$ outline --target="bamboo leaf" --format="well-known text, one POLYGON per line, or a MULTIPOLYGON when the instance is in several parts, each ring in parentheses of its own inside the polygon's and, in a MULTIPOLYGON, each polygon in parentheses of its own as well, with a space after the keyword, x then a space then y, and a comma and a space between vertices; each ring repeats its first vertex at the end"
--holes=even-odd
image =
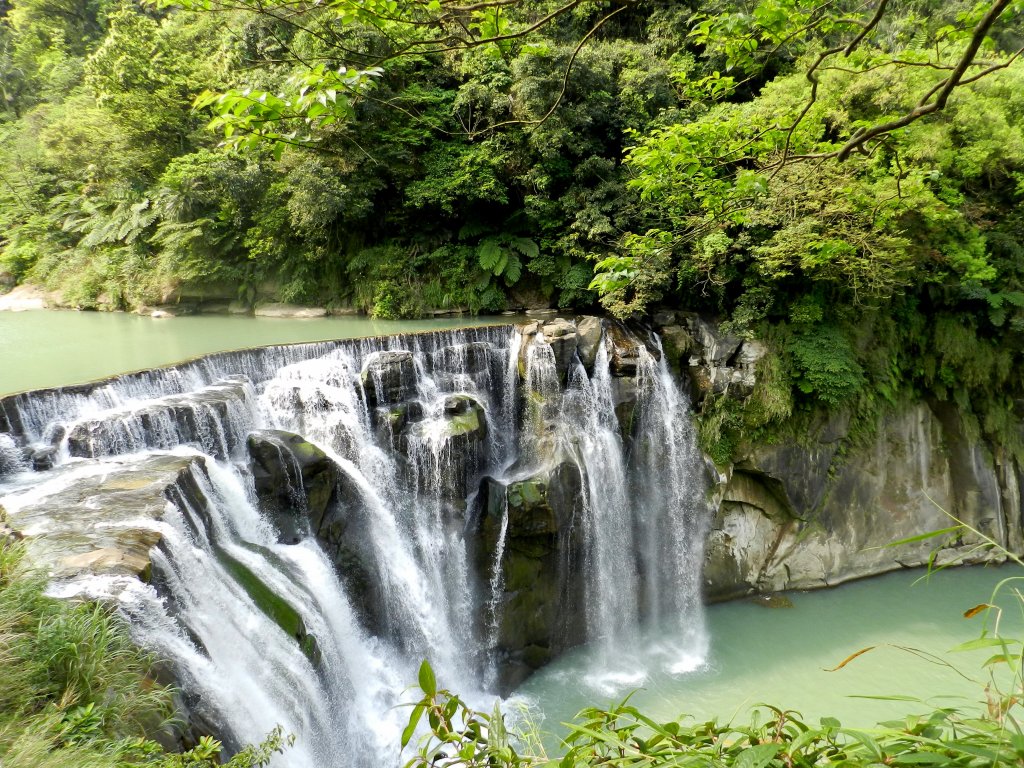
POLYGON ((869 646, 854 653, 847 657, 835 667, 826 669, 823 671, 831 672, 838 671, 855 659, 864 654, 876 648, 876 646, 869 646))
POLYGON ((404 749, 410 741, 417 727, 425 709, 424 705, 421 703, 415 706, 410 716, 409 722, 402 733, 401 740, 401 747, 404 749))

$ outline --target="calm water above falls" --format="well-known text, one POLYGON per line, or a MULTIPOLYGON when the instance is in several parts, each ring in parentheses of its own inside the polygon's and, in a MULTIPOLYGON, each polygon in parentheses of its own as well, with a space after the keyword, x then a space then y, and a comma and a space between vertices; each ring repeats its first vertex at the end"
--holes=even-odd
MULTIPOLYGON (((992 650, 949 653, 950 648, 979 636, 985 618, 963 619, 963 611, 990 599, 994 586, 1004 578, 1023 575, 1019 568, 1005 567, 948 570, 922 580, 922 571, 899 572, 822 591, 791 594, 792 608, 771 608, 745 601, 713 606, 706 611, 711 642, 707 662, 701 669, 684 675, 670 675, 658 650, 658 638, 648 639, 648 647, 612 670, 595 662, 599 652, 585 648, 567 654, 531 678, 517 693, 541 711, 548 744, 554 746, 566 730, 560 725, 584 707, 610 705, 636 689, 632 702, 652 717, 668 721, 687 713, 700 721, 712 718, 746 723, 750 707, 762 702, 798 711, 812 722, 829 715, 852 727, 871 727, 878 722, 943 706, 966 707, 982 700, 985 674, 981 666, 992 650), (850 655, 868 646, 877 647, 839 670, 828 673, 850 655), (910 696, 927 703, 870 699, 865 696, 910 696), (937 655, 938 663, 896 646, 937 655)), ((1020 609, 1008 592, 999 602, 1005 609, 1001 627, 1004 636, 1019 637, 1024 631, 1020 609)))
POLYGON ((33 311, 29 312, 0 312, 0 394, 80 383, 125 372, 163 366, 215 352, 267 345, 392 334, 489 324, 500 321, 492 316, 406 321, 384 321, 361 317, 341 317, 298 319, 208 315, 157 319, 132 314, 65 311, 33 311))

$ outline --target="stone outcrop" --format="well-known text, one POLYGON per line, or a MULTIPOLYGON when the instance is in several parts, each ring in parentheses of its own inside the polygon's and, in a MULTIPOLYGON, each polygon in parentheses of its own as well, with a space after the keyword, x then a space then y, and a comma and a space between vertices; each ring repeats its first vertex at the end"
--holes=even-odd
POLYGON ((415 383, 415 368, 412 352, 405 350, 377 352, 367 357, 360 378, 367 401, 372 407, 392 404, 401 402, 411 397, 415 383))
POLYGON ((582 363, 588 372, 592 372, 595 362, 602 335, 602 324, 601 319, 593 316, 584 316, 579 318, 576 323, 577 347, 577 353, 582 363))
MULTIPOLYGON (((715 514, 707 541, 704 575, 707 599, 720 600, 752 593, 829 586, 895 569, 926 564, 934 557, 940 563, 974 562, 1002 556, 978 547, 982 540, 971 532, 898 544, 902 540, 953 525, 950 514, 1012 552, 1022 552, 1021 468, 1000 449, 966 436, 956 407, 948 403, 918 402, 891 409, 878 423, 872 440, 851 436, 847 413, 819 417, 798 440, 776 445, 756 445, 733 464, 721 469, 713 505, 715 514)), ((664 310, 654 316, 670 364, 687 381, 696 407, 708 396, 749 397, 757 383, 757 365, 767 352, 762 342, 726 333, 716 320, 691 313, 664 310)))
POLYGON ((829 586, 857 578, 928 563, 933 557, 938 564, 972 562, 1003 557, 980 546, 982 539, 970 531, 899 544, 902 540, 955 525, 950 514, 1012 552, 1021 552, 1020 468, 997 451, 964 435, 957 412, 947 404, 915 403, 893 410, 879 421, 875 437, 865 445, 851 445, 847 420, 839 416, 820 422, 802 445, 759 446, 722 474, 716 516, 706 545, 705 592, 712 601, 756 591, 768 592, 829 586))
MULTIPOLYGON (((65 439, 70 456, 91 458, 138 451, 147 448, 171 448, 180 444, 194 444, 217 458, 227 458, 245 435, 232 430, 231 407, 243 407, 249 393, 247 380, 239 377, 219 382, 192 393, 168 396, 147 402, 143 408, 130 407, 107 411, 96 417, 85 418, 71 424, 66 434, 53 435, 56 440, 65 439)), ((36 467, 46 460, 43 454, 31 457, 36 467)))
MULTIPOLYGON (((439 412, 424 416, 420 404, 414 402, 407 405, 408 409, 421 414, 416 421, 410 419, 397 438, 400 455, 409 462, 409 471, 414 472, 419 488, 436 494, 444 500, 464 509, 464 500, 476 482, 486 463, 488 426, 485 410, 482 404, 469 394, 454 394, 444 398, 439 412)), ((392 413, 400 414, 402 409, 395 409, 392 413)))
POLYGON ((560 380, 564 381, 570 364, 575 353, 577 340, 574 324, 563 318, 554 318, 550 320, 538 320, 517 326, 522 338, 519 354, 518 367, 520 378, 525 380, 527 373, 527 360, 530 347, 534 344, 538 334, 542 334, 546 342, 550 344, 555 358, 557 372, 560 380), (572 325, 572 334, 568 331, 572 325))
POLYGON ((570 461, 561 461, 535 473, 504 482, 488 477, 481 482, 479 501, 477 566, 483 583, 491 583, 504 518, 506 531, 501 562, 501 581, 495 651, 499 657, 501 673, 499 688, 507 692, 563 650, 581 642, 585 626, 580 535, 582 478, 578 467, 570 461))
POLYGON ((666 353, 674 368, 689 381, 693 402, 697 407, 707 395, 724 395, 742 399, 752 394, 756 381, 756 367, 767 351, 764 344, 756 339, 745 339, 723 330, 715 319, 688 312, 661 311, 655 315, 655 326, 661 334, 666 353))
POLYGON ((206 473, 202 458, 153 454, 140 459, 95 461, 96 473, 82 474, 82 464, 61 466, 51 471, 30 494, 8 496, 5 524, 14 536, 24 539, 33 562, 47 569, 58 579, 86 574, 134 576, 148 580, 151 573, 150 551, 163 540, 158 523, 166 512, 169 503, 186 504, 201 513, 207 503, 196 479, 206 473), (77 477, 72 484, 66 479, 73 474, 77 477))
POLYGON ((310 525, 314 531, 319 529, 335 491, 339 476, 338 467, 322 450, 297 434, 278 430, 264 430, 251 433, 247 439, 247 448, 251 461, 250 465, 260 507, 276 525, 281 542, 293 542, 307 534, 310 525))

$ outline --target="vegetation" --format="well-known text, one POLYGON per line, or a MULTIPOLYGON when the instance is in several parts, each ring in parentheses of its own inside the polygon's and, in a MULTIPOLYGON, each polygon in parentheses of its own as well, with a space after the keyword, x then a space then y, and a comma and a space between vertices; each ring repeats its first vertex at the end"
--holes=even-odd
MULTIPOLYGON (((172 740, 172 691, 155 680, 152 660, 133 644, 125 624, 113 612, 95 604, 73 604, 44 596, 45 578, 26 567, 23 548, 0 537, 0 666, 3 670, 3 684, 0 688, 0 763, 6 768, 207 768, 221 765, 221 744, 208 736, 201 737, 196 745, 185 752, 170 752, 153 739, 172 740)), ((267 765, 272 755, 283 750, 287 740, 276 731, 261 745, 242 750, 225 764, 231 768, 254 768, 267 765)))
POLYGON ((717 314, 734 332, 772 340, 766 366, 773 389, 745 407, 709 399, 704 406, 706 448, 725 459, 747 439, 769 439, 810 409, 852 408, 866 426, 889 404, 924 395, 958 404, 973 429, 1020 453, 1014 429, 1024 328, 1024 225, 1019 208, 1024 190, 1024 28, 1019 1, 916 0, 897 6, 809 0, 722 0, 711 4, 641 0, 540 0, 460 5, 450 0, 233 1, 17 0, 0 10, 0 281, 30 281, 56 288, 76 307, 133 308, 195 296, 276 299, 353 307, 384 317, 413 316, 435 307, 488 311, 540 304, 637 316, 663 305, 717 314))

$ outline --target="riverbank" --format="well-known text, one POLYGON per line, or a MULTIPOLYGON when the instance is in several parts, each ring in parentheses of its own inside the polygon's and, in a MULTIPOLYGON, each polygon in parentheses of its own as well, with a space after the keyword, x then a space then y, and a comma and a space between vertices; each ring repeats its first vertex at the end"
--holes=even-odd
MULTIPOLYGON (((348 317, 366 317, 365 313, 351 306, 330 307, 301 305, 269 300, 250 304, 225 297, 194 298, 153 305, 141 305, 133 309, 125 309, 101 303, 97 306, 81 307, 66 301, 61 291, 51 291, 37 285, 21 284, 4 293, 0 293, 0 312, 19 312, 45 310, 78 310, 133 314, 161 319, 180 316, 203 315, 229 315, 305 319, 333 316, 348 317)), ((426 318, 467 316, 473 314, 465 307, 431 309, 424 312, 426 318)), ((503 314, 514 315, 516 311, 510 311, 503 314)))

